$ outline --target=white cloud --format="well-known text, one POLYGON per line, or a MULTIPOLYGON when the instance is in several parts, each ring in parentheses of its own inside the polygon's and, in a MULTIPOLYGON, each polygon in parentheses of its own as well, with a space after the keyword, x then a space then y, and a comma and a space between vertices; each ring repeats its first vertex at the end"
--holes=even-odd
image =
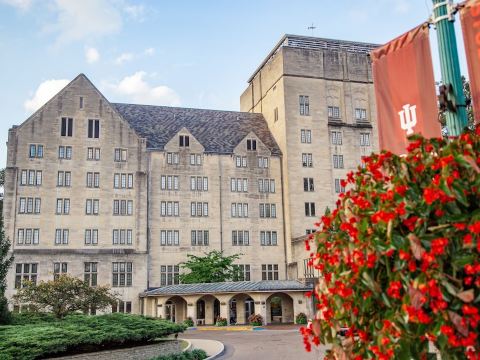
POLYGON ((120 65, 121 65, 126 62, 133 60, 134 56, 134 54, 130 53, 123 53, 115 59, 115 64, 120 65))
POLYGON ((52 80, 47 80, 41 83, 36 90, 32 98, 24 102, 24 107, 26 111, 33 112, 40 108, 71 81, 64 79, 50 79, 52 80))
POLYGON ((32 4, 32 0, 0 0, 0 3, 3 3, 14 7, 20 10, 25 11, 29 9, 30 8, 32 4))
POLYGON ((92 64, 98 61, 100 57, 100 55, 97 49, 95 48, 86 48, 85 51, 85 56, 87 63, 92 64))
POLYGON ((181 104, 179 95, 172 89, 165 85, 153 86, 148 83, 145 79, 147 73, 144 71, 139 71, 130 76, 127 76, 117 83, 115 84, 109 84, 106 86, 119 95, 124 97, 136 103, 156 105, 178 106, 181 104))
POLYGON ((121 29, 122 24, 122 20, 119 10, 112 5, 111 1, 105 0, 55 0, 54 5, 54 9, 58 14, 56 23, 47 27, 46 30, 58 33, 57 44, 81 40, 88 38, 96 38, 115 33, 121 29))
POLYGON ((142 5, 126 5, 123 9, 126 14, 134 20, 141 22, 145 20, 144 19, 145 7, 142 5))
POLYGON ((154 54, 155 53, 155 49, 152 47, 145 49, 144 54, 150 56, 154 54))

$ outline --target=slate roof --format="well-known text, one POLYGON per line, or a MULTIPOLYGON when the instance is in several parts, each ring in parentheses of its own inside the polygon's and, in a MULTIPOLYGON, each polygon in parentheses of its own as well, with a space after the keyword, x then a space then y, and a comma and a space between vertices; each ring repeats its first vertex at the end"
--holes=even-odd
POLYGON ((281 280, 277 281, 252 281, 230 282, 214 283, 192 284, 183 284, 166 286, 143 292, 143 296, 166 295, 177 295, 200 294, 225 293, 256 292, 287 291, 310 291, 313 289, 296 280, 281 280))
POLYGON ((269 130, 263 114, 227 111, 144 105, 114 103, 112 105, 134 129, 138 135, 147 139, 147 148, 163 150, 168 141, 184 127, 203 145, 206 153, 231 154, 236 146, 241 142, 248 133, 254 132, 265 145, 269 148, 273 155, 280 155, 281 151, 269 130))

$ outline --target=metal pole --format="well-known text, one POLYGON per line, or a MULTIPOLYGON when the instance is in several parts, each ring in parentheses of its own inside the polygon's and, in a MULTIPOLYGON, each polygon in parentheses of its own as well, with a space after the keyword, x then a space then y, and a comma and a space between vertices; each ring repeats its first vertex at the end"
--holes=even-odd
POLYGON ((446 120, 449 136, 459 136, 463 130, 467 125, 467 116, 465 104, 465 97, 463 91, 463 86, 461 77, 459 60, 454 26, 453 3, 451 0, 433 0, 434 9, 433 14, 433 21, 436 25, 441 66, 442 81, 445 85, 452 84, 457 108, 456 112, 446 111, 446 120))

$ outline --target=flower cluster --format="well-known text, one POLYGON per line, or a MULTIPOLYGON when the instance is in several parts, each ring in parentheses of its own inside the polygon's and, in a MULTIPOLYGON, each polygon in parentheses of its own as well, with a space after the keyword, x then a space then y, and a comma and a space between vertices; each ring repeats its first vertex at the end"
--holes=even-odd
POLYGON ((474 131, 467 131, 455 140, 427 139, 417 135, 411 137, 407 155, 400 157, 388 152, 371 155, 357 171, 349 174, 343 183, 348 189, 338 200, 336 209, 326 212, 317 225, 317 232, 306 241, 307 250, 312 250, 310 262, 322 275, 314 291, 310 294, 316 307, 316 318, 310 326, 301 330, 307 350, 311 349, 311 344, 332 344, 332 351, 327 357, 357 359, 426 359, 431 341, 447 359, 480 359, 480 184, 480 126, 474 131), (341 329, 346 332, 345 338, 337 336, 341 329))

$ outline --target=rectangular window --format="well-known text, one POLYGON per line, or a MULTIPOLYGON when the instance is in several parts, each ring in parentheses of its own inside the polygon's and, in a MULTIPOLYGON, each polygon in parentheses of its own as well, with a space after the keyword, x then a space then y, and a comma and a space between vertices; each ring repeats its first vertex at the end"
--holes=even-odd
POLYGON ((268 168, 269 166, 269 161, 268 157, 258 157, 258 167, 261 168, 268 168))
POLYGON ((234 156, 236 167, 240 168, 241 167, 247 167, 247 157, 245 156, 234 156))
POLYGON ((84 238, 85 245, 97 245, 98 243, 98 229, 86 229, 85 232, 85 240, 84 238))
POLYGON ((185 135, 180 135, 179 138, 179 146, 182 147, 189 147, 189 136, 185 135))
POLYGON ((112 313, 131 313, 131 301, 125 301, 119 300, 119 301, 112 304, 112 313))
POLYGON ((334 179, 335 187, 335 192, 338 193, 343 193, 345 192, 345 188, 346 187, 342 186, 342 182, 341 179, 334 179))
POLYGON ((248 192, 248 179, 236 178, 232 178, 231 181, 231 192, 248 192))
POLYGON ((128 216, 132 215, 133 213, 133 200, 114 200, 113 207, 113 215, 128 216))
POLYGON ((179 246, 179 231, 177 230, 161 230, 160 237, 160 245, 163 246, 179 246))
POLYGON ((192 230, 191 233, 191 245, 194 246, 208 246, 209 244, 209 231, 207 230, 192 230))
POLYGON ((88 138, 99 138, 100 124, 100 120, 96 119, 89 119, 88 122, 88 138))
POLYGON ((307 192, 313 192, 314 190, 314 179, 312 178, 305 178, 303 179, 304 183, 304 191, 307 192))
POLYGON ((41 206, 41 198, 25 198, 21 197, 19 200, 19 214, 40 214, 41 206))
POLYGON ((334 168, 339 169, 344 168, 344 160, 343 155, 333 155, 333 162, 334 168))
POLYGON ((114 229, 112 233, 112 243, 115 245, 132 245, 133 243, 133 231, 130 229, 114 229))
POLYGON ((198 166, 202 165, 202 155, 200 154, 190 154, 190 165, 194 166, 198 166))
POLYGON ((167 153, 167 164, 176 165, 180 164, 179 163, 179 154, 177 153, 169 153, 171 152, 167 153))
POLYGON ((60 159, 71 160, 72 158, 72 147, 70 146, 59 146, 58 151, 58 158, 60 159))
POLYGON ((279 118, 278 115, 278 107, 275 107, 274 110, 274 122, 277 122, 279 118))
POLYGON ((73 118, 62 117, 61 120, 61 136, 65 136, 72 137, 73 135, 73 118))
POLYGON ((191 202, 191 216, 194 217, 207 217, 208 215, 208 203, 206 202, 191 202))
POLYGON ((249 240, 249 231, 238 230, 234 230, 233 232, 232 230, 232 245, 235 246, 248 246, 250 245, 249 240))
POLYGON ((360 145, 363 146, 370 146, 370 133, 360 133, 360 145))
POLYGON ((259 192, 262 193, 275 193, 275 180, 273 179, 260 179, 258 180, 258 184, 259 192))
POLYGON ((340 119, 340 108, 337 106, 328 106, 328 118, 333 119, 340 119))
POLYGON ((17 244, 22 245, 38 245, 39 243, 39 229, 18 229, 17 234, 17 244))
POLYGON ((55 245, 64 245, 68 244, 69 240, 69 230, 67 229, 56 229, 55 232, 55 245))
POLYGON ((121 173, 115 173, 114 176, 114 180, 113 187, 116 189, 129 189, 133 188, 133 174, 121 173))
POLYGON ((36 285, 38 273, 38 264, 34 263, 16 263, 15 266, 16 271, 15 272, 15 289, 19 289, 23 286, 24 282, 29 281, 36 285))
POLYGON ((41 186, 42 184, 42 171, 40 170, 22 170, 21 174, 20 183, 21 186, 41 186))
POLYGON ((179 202, 163 201, 162 200, 161 205, 160 213, 162 217, 173 217, 171 216, 178 217, 179 215, 179 202))
POLYGON ((300 108, 299 109, 300 115, 304 116, 308 116, 310 114, 309 103, 309 96, 301 95, 299 97, 299 104, 300 108))
POLYGON ((310 144, 312 141, 311 130, 303 129, 301 131, 301 143, 310 144))
POLYGON ((160 282, 161 286, 174 285, 179 284, 179 266, 177 265, 161 265, 160 268, 161 281, 160 282))
POLYGON ((99 199, 87 199, 86 202, 86 215, 98 215, 99 213, 99 199))
POLYGON ((315 203, 311 202, 306 202, 305 205, 305 216, 311 217, 315 216, 315 203))
POLYGON ((43 145, 31 144, 29 146, 29 158, 43 158, 43 145))
POLYGON ((70 210, 70 199, 65 199, 60 198, 56 199, 56 214, 59 215, 68 215, 70 210))
POLYGON ((66 262, 55 262, 54 264, 54 268, 53 272, 54 276, 54 280, 57 280, 61 274, 65 274, 67 273, 68 265, 66 262))
POLYGON ((234 218, 248 218, 248 203, 232 203, 231 206, 231 216, 234 218))
POLYGON ((96 172, 87 172, 87 176, 86 183, 87 188, 99 188, 100 177, 100 173, 96 172))
POLYGON ((277 244, 277 232, 275 231, 261 231, 260 234, 260 242, 261 246, 276 246, 277 244))
POLYGON ((112 262, 112 287, 127 287, 132 286, 132 277, 133 269, 132 262, 112 262))
POLYGON ((57 176, 57 186, 60 187, 70 187, 71 185, 71 172, 63 171, 58 171, 57 176))
POLYGON ((161 178, 161 190, 179 190, 179 176, 167 175, 162 175, 161 178))
POLYGON ((92 160, 96 161, 100 160, 100 148, 89 147, 87 150, 87 160, 92 160))
POLYGON ((257 147, 256 143, 256 139, 247 139, 247 150, 250 151, 256 151, 257 147))
POLYGON ((262 264, 262 280, 278 280, 278 264, 262 264))
POLYGON ((276 218, 276 204, 273 204, 263 203, 259 205, 259 210, 260 218, 276 218))
POLYGON ((342 132, 340 131, 332 131, 331 134, 331 144, 334 145, 342 145, 343 140, 342 137, 342 132))
POLYGON ((302 166, 305 167, 313 167, 313 155, 310 153, 303 153, 302 156, 302 166))
POLYGON ((97 286, 97 279, 98 273, 97 275, 98 263, 96 262, 85 262, 84 265, 84 281, 90 286, 97 286))
POLYGON ((114 161, 117 162, 127 162, 127 157, 128 159, 127 153, 127 149, 117 148, 114 151, 114 161))
POLYGON ((208 177, 198 177, 192 176, 190 179, 190 187, 192 191, 208 191, 208 177))
POLYGON ((250 265, 246 264, 241 264, 239 265, 234 265, 233 268, 234 268, 234 272, 233 281, 249 281, 251 280, 250 271, 250 265))
POLYGON ((367 119, 367 110, 363 108, 356 108, 355 111, 355 119, 359 121, 366 121, 367 119))

